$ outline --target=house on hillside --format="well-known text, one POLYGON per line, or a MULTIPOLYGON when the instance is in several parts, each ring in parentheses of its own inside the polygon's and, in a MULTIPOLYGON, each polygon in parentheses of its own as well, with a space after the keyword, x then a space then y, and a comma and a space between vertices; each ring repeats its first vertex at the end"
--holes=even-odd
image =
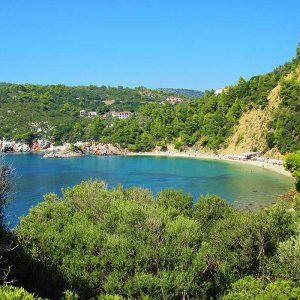
POLYGON ((112 117, 115 117, 121 120, 124 119, 128 118, 132 113, 129 111, 125 111, 117 112, 113 111, 112 113, 112 117))
POLYGON ((87 111, 85 110, 80 110, 80 117, 87 116, 87 111))
POLYGON ((172 104, 172 105, 176 105, 174 104, 184 101, 182 98, 174 96, 169 96, 171 97, 166 98, 166 101, 172 104))
POLYGON ((215 90, 214 95, 216 95, 216 96, 221 94, 226 91, 228 90, 225 88, 219 88, 215 90))
POLYGON ((97 116, 97 112, 93 111, 92 111, 88 113, 88 117, 91 118, 93 118, 97 116))

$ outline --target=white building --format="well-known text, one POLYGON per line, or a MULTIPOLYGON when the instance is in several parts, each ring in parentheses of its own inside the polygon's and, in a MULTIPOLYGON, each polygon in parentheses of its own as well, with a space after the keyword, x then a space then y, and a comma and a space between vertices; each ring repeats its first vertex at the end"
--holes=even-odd
POLYGON ((88 117, 91 118, 93 118, 97 116, 97 112, 93 111, 92 111, 88 113, 88 117))
POLYGON ((117 112, 113 111, 112 113, 112 117, 116 117, 121 120, 124 119, 128 118, 132 113, 128 111, 117 112))
POLYGON ((219 95, 227 90, 226 88, 219 88, 215 90, 214 95, 219 95))
POLYGON ((166 101, 170 102, 172 105, 176 105, 174 104, 184 101, 182 98, 174 96, 169 96, 171 97, 166 98, 166 101))

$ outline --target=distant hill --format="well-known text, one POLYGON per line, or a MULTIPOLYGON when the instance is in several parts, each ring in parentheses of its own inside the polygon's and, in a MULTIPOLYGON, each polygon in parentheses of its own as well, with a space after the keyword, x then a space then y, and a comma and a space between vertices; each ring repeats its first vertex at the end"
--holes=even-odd
POLYGON ((191 98, 198 98, 202 96, 203 96, 204 93, 202 91, 187 89, 183 89, 165 88, 160 88, 156 90, 168 92, 170 92, 180 96, 183 96, 191 98))

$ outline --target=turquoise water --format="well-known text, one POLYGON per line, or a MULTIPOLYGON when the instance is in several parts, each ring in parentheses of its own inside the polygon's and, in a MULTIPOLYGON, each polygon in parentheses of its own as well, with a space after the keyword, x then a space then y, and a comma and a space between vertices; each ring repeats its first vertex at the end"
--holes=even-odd
POLYGON ((192 159, 185 158, 145 157, 124 157, 120 156, 106 157, 91 156, 82 158, 56 159, 41 159, 41 155, 19 154, 17 155, 5 155, 4 160, 12 164, 15 170, 15 177, 14 199, 8 206, 6 212, 8 222, 13 225, 17 223, 20 216, 28 213, 29 208, 35 205, 43 199, 43 195, 49 192, 61 193, 61 189, 78 184, 83 180, 99 178, 105 180, 110 188, 121 184, 125 187, 137 186, 151 189, 155 193, 166 188, 181 189, 191 194, 196 201, 198 195, 213 194, 218 194, 236 207, 256 209, 272 204, 280 196, 293 187, 293 181, 286 177, 264 169, 252 166, 228 162, 192 159))

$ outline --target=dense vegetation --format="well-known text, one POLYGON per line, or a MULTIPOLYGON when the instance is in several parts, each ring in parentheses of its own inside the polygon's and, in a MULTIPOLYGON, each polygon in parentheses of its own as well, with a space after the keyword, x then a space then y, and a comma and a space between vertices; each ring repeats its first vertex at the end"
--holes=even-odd
MULTIPOLYGON (((270 146, 276 145, 281 151, 283 153, 299 150, 300 148, 300 95, 299 68, 293 72, 289 78, 281 79, 280 83, 281 87, 280 93, 280 97, 282 101, 276 112, 273 120, 270 124, 270 129, 272 129, 268 136, 268 139, 270 146)), ((291 65, 299 67, 300 63, 300 43, 297 49, 296 58, 291 65)))
POLYGON ((300 192, 300 150, 299 150, 297 151, 296 151, 287 155, 285 161, 285 168, 289 171, 290 171, 292 175, 295 179, 295 186, 297 191, 300 192))
MULTIPOLYGON (((235 210, 218 196, 201 196, 194 205, 191 196, 181 191, 163 190, 154 198, 150 191, 138 188, 124 189, 120 186, 109 191, 103 181, 85 182, 73 188, 66 189, 61 198, 54 194, 45 195, 45 201, 30 210, 30 215, 21 219, 20 225, 11 233, 4 228, 3 210, 7 202, 10 188, 10 168, 0 165, 0 281, 0 299, 39 299, 35 295, 52 299, 94 299, 111 300, 136 299, 300 299, 300 195, 295 195, 293 211, 281 202, 265 210, 253 213, 235 210), (10 282, 19 287, 11 287, 10 282)), ((158 145, 163 147, 172 142, 178 149, 197 144, 216 150, 225 143, 243 112, 254 108, 263 109, 268 103, 268 93, 279 84, 281 104, 274 113, 266 138, 269 149, 276 147, 283 153, 295 151, 287 156, 285 167, 291 171, 296 180, 296 190, 300 190, 300 111, 300 92, 299 77, 300 45, 295 59, 268 74, 254 77, 247 81, 241 78, 236 86, 228 87, 227 91, 219 95, 207 91, 202 98, 173 105, 159 102, 167 96, 162 92, 153 95, 143 89, 129 89, 91 86, 85 87, 45 86, 0 84, 1 137, 9 137, 29 142, 38 137, 49 137, 55 142, 95 139, 106 142, 118 143, 134 151, 147 151, 158 145), (100 113, 115 109, 130 109, 136 113, 125 121, 79 118, 79 109, 95 110, 100 113), (108 107, 103 101, 114 98, 115 102, 108 107), (113 127, 107 126, 112 121, 113 127)))
MULTIPOLYGON (((144 88, 138 88, 134 89, 119 87, 116 88, 103 86, 99 87, 95 86, 81 86, 69 87, 62 85, 49 85, 45 86, 28 84, 12 84, 2 83, 0 86, 0 138, 12 138, 16 140, 23 140, 27 142, 36 137, 50 137, 55 141, 79 139, 82 132, 86 130, 84 139, 97 139, 99 135, 93 135, 93 130, 89 131, 87 127, 91 123, 91 119, 78 117, 80 110, 95 111, 100 115, 107 112, 115 110, 117 111, 124 110, 135 111, 139 106, 148 102, 164 100, 170 94, 152 90, 150 95, 144 91, 144 88)), ((96 120, 92 126, 95 127, 99 120, 96 120)))
POLYGON ((300 236, 299 223, 300 219, 299 196, 296 201, 295 212, 288 211, 283 203, 279 203, 266 210, 254 213, 236 211, 218 196, 201 196, 193 206, 191 196, 180 191, 166 190, 158 193, 155 201, 150 191, 137 188, 125 189, 119 187, 108 191, 105 183, 97 181, 83 183, 73 188, 65 189, 62 199, 54 194, 47 195, 44 201, 30 211, 30 216, 21 219, 21 223, 15 231, 20 248, 14 259, 14 274, 18 279, 17 283, 23 285, 27 290, 52 299, 60 299, 64 290, 71 290, 83 299, 97 298, 100 294, 102 299, 216 299, 222 297, 226 299, 300 299, 300 282, 292 280, 300 276, 299 252, 300 236))
POLYGON ((170 92, 175 94, 179 96, 184 96, 190 98, 198 98, 202 96, 203 96, 204 93, 200 91, 196 90, 187 89, 183 89, 165 88, 160 88, 157 90, 161 91, 170 92))
MULTIPOLYGON (((151 103, 141 106, 135 117, 128 120, 109 129, 104 129, 101 134, 103 140, 116 142, 134 151, 144 151, 152 148, 156 145, 164 146, 169 143, 173 143, 179 149, 187 146, 191 146, 196 143, 200 146, 216 150, 226 143, 227 138, 233 133, 234 126, 238 123, 239 119, 243 112, 255 108, 262 109, 267 105, 268 101, 267 97, 271 90, 281 82, 283 86, 281 91, 281 95, 285 94, 285 85, 287 81, 283 79, 287 74, 296 71, 298 64, 296 59, 290 62, 268 74, 254 77, 247 81, 241 78, 236 86, 228 87, 227 91, 220 95, 216 95, 212 92, 206 92, 204 96, 196 101, 182 102, 174 106, 169 104, 162 105, 158 103, 151 103)), ((289 131, 290 135, 284 136, 283 130, 289 130, 286 123, 279 123, 282 118, 278 112, 280 108, 274 114, 274 119, 273 123, 277 125, 275 132, 272 128, 266 136, 269 148, 278 147, 281 152, 292 151, 300 147, 300 140, 298 136, 300 129, 298 125, 300 118, 297 119, 297 109, 289 103, 286 109, 288 112, 293 111, 295 117, 292 121, 294 130, 289 131), (284 139, 285 144, 281 143, 284 139)), ((300 95, 296 89, 297 84, 291 88, 293 94, 295 94, 294 101, 299 103, 300 95)), ((263 151, 268 149, 258 149, 263 151)))
POLYGON ((11 183, 10 179, 11 173, 11 169, 9 166, 3 165, 0 160, 0 284, 10 282, 8 278, 10 271, 10 267, 6 260, 7 255, 11 252, 14 247, 14 243, 13 243, 11 238, 11 234, 9 234, 5 228, 4 223, 5 219, 4 214, 4 210, 7 204, 10 195, 9 194, 11 187, 11 183))
POLYGON ((267 106, 269 92, 279 84, 281 103, 273 113, 273 117, 266 135, 267 149, 257 149, 263 151, 277 147, 281 153, 291 152, 300 148, 300 98, 299 67, 300 61, 298 48, 296 58, 270 73, 254 77, 247 81, 241 77, 237 85, 228 87, 220 96, 208 91, 201 98, 183 102, 173 105, 165 101, 168 92, 158 91, 153 91, 142 88, 133 89, 89 86, 85 87, 67 87, 62 85, 52 86, 20 85, 2 84, 0 88, 0 113, 3 117, 0 121, 0 137, 8 137, 29 142, 36 137, 48 137, 55 143, 93 140, 116 143, 135 151, 145 151, 150 150, 156 145, 164 146, 169 143, 173 143, 179 149, 196 144, 201 147, 207 147, 214 150, 226 145, 226 140, 233 132, 233 127, 237 124, 242 113, 254 108, 261 109, 267 106), (100 114, 112 110, 128 109, 135 112, 133 116, 125 120, 108 119, 104 120, 99 117, 92 119, 79 117, 79 109, 93 110, 100 114), (107 107, 103 100, 114 99, 115 103, 107 107))
POLYGON ((8 285, 3 285, 5 286, 0 286, 0 299, 5 300, 42 300, 42 298, 38 297, 36 297, 32 294, 28 293, 24 288, 19 288, 8 285))

